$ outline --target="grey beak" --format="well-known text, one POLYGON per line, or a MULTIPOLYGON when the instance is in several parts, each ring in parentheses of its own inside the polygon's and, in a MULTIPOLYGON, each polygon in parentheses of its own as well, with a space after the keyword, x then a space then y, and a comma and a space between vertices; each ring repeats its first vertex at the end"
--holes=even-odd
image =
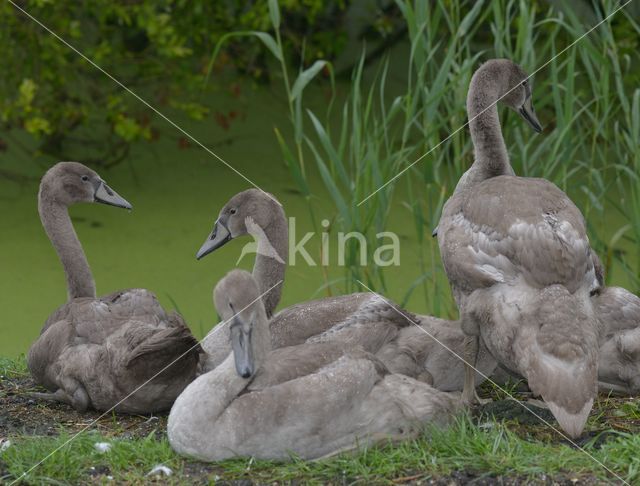
POLYGON ((249 378, 254 375, 255 367, 251 342, 251 333, 240 329, 231 333, 231 343, 234 356, 235 365, 238 375, 244 378, 249 378))
POLYGON ((94 197, 94 201, 97 202, 131 210, 133 206, 126 200, 119 195, 113 190, 103 181, 101 181, 98 186, 95 192, 94 197))
POLYGON ((530 95, 519 109, 519 113, 522 117, 536 132, 540 133, 542 130, 540 123, 537 118, 532 102, 530 95))
POLYGON ((225 224, 218 219, 216 222, 212 231, 197 253, 195 258, 198 260, 222 246, 232 239, 231 235, 225 224))

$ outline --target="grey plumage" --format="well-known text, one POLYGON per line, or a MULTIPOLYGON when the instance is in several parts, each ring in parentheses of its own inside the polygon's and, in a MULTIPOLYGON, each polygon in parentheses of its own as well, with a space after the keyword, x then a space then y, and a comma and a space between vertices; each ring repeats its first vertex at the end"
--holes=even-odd
MULTIPOLYGON (((257 252, 253 273, 262 294, 280 282, 275 289, 269 291, 263 299, 268 317, 274 316, 270 322, 272 346, 276 348, 295 345, 310 341, 337 341, 364 346, 369 351, 374 353, 388 342, 394 339, 400 329, 410 325, 415 316, 372 293, 358 293, 309 301, 291 306, 275 314, 275 309, 280 299, 288 254, 288 230, 286 217, 282 207, 273 196, 256 189, 250 189, 234 195, 221 210, 211 233, 198 253, 198 259, 219 248, 230 240, 249 234, 257 240, 257 252)), ((229 339, 228 330, 214 328, 204 340, 202 345, 208 355, 202 371, 211 370, 220 364, 229 353, 229 339)))
POLYGON ((617 287, 607 287, 604 282, 604 270, 599 259, 593 254, 597 278, 600 285, 592 298, 594 308, 603 328, 600 343, 598 370, 599 389, 620 394, 633 395, 640 394, 640 298, 623 288, 617 287))
MULTIPOLYGON (((593 291, 591 299, 595 313, 602 329, 599 342, 598 365, 598 387, 601 392, 625 395, 640 395, 640 298, 625 289, 618 287, 606 287, 604 281, 604 270, 597 256, 592 252, 599 287, 593 291)), ((499 383, 503 383, 510 378, 504 373, 498 370, 491 378, 499 383)))
POLYGON ((96 298, 94 281, 87 261, 68 214, 67 206, 80 202, 101 202, 131 209, 130 205, 106 185, 95 172, 76 162, 62 162, 50 169, 42 179, 39 195, 39 211, 43 225, 65 269, 69 299, 48 318, 38 338, 29 349, 28 366, 35 380, 53 393, 35 395, 40 398, 66 402, 82 412, 88 408, 107 410, 115 406, 116 411, 130 413, 147 413, 169 409, 176 397, 195 376, 200 348, 180 315, 164 312, 153 293, 143 289, 129 289, 96 298), (157 373, 161 373, 139 391, 135 390, 157 373), (159 372, 175 361, 166 371, 159 372), (120 403, 129 394, 133 395, 120 403))
MULTIPOLYGON (((465 337, 459 321, 450 321, 429 316, 416 316, 418 320, 418 326, 409 326, 400 330, 398 338, 384 346, 375 354, 391 372, 403 374, 427 382, 442 391, 462 391, 464 378, 464 353, 465 337)), ((485 347, 481 347, 477 362, 476 384, 482 383, 486 377, 490 376, 498 364, 485 347)))
POLYGON ((247 379, 238 376, 232 353, 215 369, 197 378, 177 399, 169 415, 168 434, 170 443, 177 452, 203 460, 216 461, 238 456, 286 460, 293 454, 305 459, 313 459, 380 442, 410 437, 420 432, 426 423, 445 424, 458 409, 458 396, 438 391, 426 384, 402 375, 389 373, 381 362, 361 348, 345 346, 332 342, 319 342, 271 350, 270 328, 263 304, 258 299, 258 285, 249 273, 236 270, 227 275, 217 286, 215 297, 217 309, 224 319, 248 333, 257 370, 254 376, 247 379))
MULTIPOLYGON (((521 68, 507 60, 492 60, 480 67, 471 80, 468 102, 469 115, 483 113, 470 123, 475 153, 474 163, 460 181, 454 193, 444 206, 438 229, 438 239, 443 263, 461 313, 462 329, 470 338, 471 352, 468 359, 475 360, 473 348, 481 342, 501 365, 524 376, 535 393, 542 395, 563 428, 571 436, 580 435, 596 394, 599 326, 589 295, 599 287, 582 214, 562 191, 548 181, 514 177, 500 130, 497 108, 490 105, 511 88, 516 87, 501 101, 519 111, 534 128, 539 128, 538 120, 531 121, 531 89, 521 68)), ((473 383, 470 378, 465 386, 467 400, 473 383)))

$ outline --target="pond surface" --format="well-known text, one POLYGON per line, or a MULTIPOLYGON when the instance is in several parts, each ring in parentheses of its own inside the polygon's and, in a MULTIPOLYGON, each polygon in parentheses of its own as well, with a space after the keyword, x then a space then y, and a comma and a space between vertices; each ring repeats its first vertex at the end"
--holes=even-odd
MULTIPOLYGON (((209 232, 220 208, 234 194, 250 187, 248 183, 210 155, 193 145, 185 148, 175 130, 158 122, 163 131, 159 141, 137 145, 125 162, 110 170, 101 171, 101 176, 135 207, 132 212, 102 205, 79 205, 71 209, 72 218, 91 265, 99 295, 126 288, 141 287, 154 291, 166 308, 177 307, 197 336, 201 337, 218 321, 212 303, 212 288, 223 275, 234 267, 244 245, 251 240, 234 241, 198 262, 194 255, 209 232)), ((0 355, 16 356, 27 351, 48 315, 66 299, 65 281, 60 263, 41 226, 37 211, 37 182, 18 184, 0 178, 0 219, 3 228, 0 240, 0 355)), ((274 194, 282 203, 288 216, 296 218, 296 232, 300 235, 311 230, 306 202, 298 193, 280 154, 273 131, 275 125, 286 131, 288 124, 284 102, 275 90, 263 87, 249 95, 245 112, 226 130, 214 122, 196 124, 180 121, 197 139, 214 144, 211 149, 260 187, 274 194)), ((426 254, 431 268, 441 273, 435 241, 429 240, 422 249, 416 238, 411 214, 403 203, 406 196, 398 192, 394 201, 388 229, 397 232, 401 242, 401 266, 389 270, 386 276, 390 297, 400 301, 412 283, 421 276, 419 254, 426 254)), ((302 262, 288 268, 281 307, 328 293, 321 289, 325 282, 341 278, 344 272, 336 266, 337 256, 332 249, 329 267, 310 266, 302 262)), ((443 305, 437 312, 417 290, 408 302, 409 310, 422 313, 439 313, 443 317, 455 317, 446 283, 440 274, 443 305)), ((10 143, 8 152, 0 153, 0 168, 15 168, 40 178, 45 169, 26 159, 10 143)), ((333 218, 334 212, 318 176, 310 170, 311 185, 319 218, 333 218)), ((606 233, 608 225, 616 230, 622 224, 617 218, 603 218, 592 223, 595 231, 606 233)), ((318 256, 320 236, 315 234, 307 248, 318 256)), ((222 99, 218 104, 221 111, 233 109, 233 100, 222 99)), ((250 269, 254 259, 249 255, 240 262, 241 267, 250 269)), ((614 283, 626 284, 621 271, 614 274, 614 283)))
MULTIPOLYGON (((252 186, 209 154, 193 145, 183 149, 175 131, 165 126, 159 141, 137 145, 127 160, 113 169, 100 171, 102 177, 135 207, 132 212, 97 204, 85 204, 72 207, 70 213, 94 274, 99 295, 126 288, 139 287, 151 289, 168 309, 177 306, 197 336, 202 336, 218 321, 212 303, 212 289, 216 282, 234 266, 247 239, 234 241, 198 262, 194 255, 209 233, 219 210, 231 196, 252 186)), ((39 332, 48 315, 66 300, 65 278, 60 263, 42 228, 37 211, 38 181, 18 184, 0 178, 0 218, 3 230, 0 239, 0 355, 15 356, 26 351, 39 332)), ((213 147, 213 151, 263 189, 274 194, 282 203, 288 216, 296 218, 296 232, 300 235, 312 230, 306 202, 298 193, 280 154, 273 131, 274 125, 286 129, 288 125, 283 102, 265 87, 251 96, 246 115, 226 131, 214 123, 185 125, 197 139, 208 142, 229 139, 228 143, 213 147)), ((289 267, 281 306, 324 295, 327 290, 319 290, 327 279, 339 279, 344 274, 336 267, 337 253, 331 252, 329 268, 311 267, 299 258, 296 266, 289 267)), ((392 224, 402 239, 401 267, 389 274, 389 288, 398 290, 397 299, 419 275, 410 212, 398 202, 392 224)), ((40 178, 45 169, 28 160, 9 143, 9 151, 0 154, 0 167, 17 169, 40 178)), ((320 217, 333 218, 332 204, 327 200, 318 175, 311 177, 320 217)), ((320 236, 314 235, 307 247, 312 255, 318 255, 320 236)), ((254 258, 250 255, 242 259, 240 266, 250 270, 254 258)), ((27 145, 30 139, 18 135, 27 145)))

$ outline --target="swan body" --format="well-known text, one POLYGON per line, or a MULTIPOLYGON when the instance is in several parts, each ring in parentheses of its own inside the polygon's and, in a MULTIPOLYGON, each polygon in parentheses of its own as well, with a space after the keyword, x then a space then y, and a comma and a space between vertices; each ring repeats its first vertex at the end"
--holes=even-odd
MULTIPOLYGON (((428 383, 438 390, 450 392, 463 390, 464 379, 465 335, 462 330, 460 321, 451 321, 424 315, 416 315, 418 325, 401 329, 397 338, 380 349, 376 355, 391 372, 406 375, 428 383)), ((485 347, 480 347, 478 354, 478 358, 475 366, 476 370, 475 383, 479 384, 492 375, 497 366, 497 362, 485 347)))
MULTIPOLYGON (((276 313, 275 309, 280 299, 288 254, 288 230, 286 217, 281 206, 272 195, 256 189, 250 189, 234 195, 221 210, 212 230, 196 256, 199 260, 233 239, 250 234, 257 242, 257 253, 253 273, 260 290, 267 315, 270 319, 271 342, 273 349, 310 342, 329 341, 338 341, 362 346, 366 351, 375 353, 384 345, 394 340, 401 329, 413 325, 417 322, 414 315, 403 310, 388 300, 373 293, 358 293, 309 301, 291 306, 276 313)), ((211 370, 220 364, 229 354, 229 340, 228 329, 214 328, 202 342, 207 357, 202 371, 211 370)))
POLYGON ((603 391, 626 395, 640 395, 640 298, 622 287, 607 287, 604 282, 604 270, 598 257, 594 254, 594 260, 599 287, 592 297, 594 308, 603 329, 600 340, 600 347, 598 368, 599 388, 603 391))
MULTIPOLYGON (((256 239, 258 248, 253 273, 261 291, 267 298, 262 299, 272 316, 270 320, 271 347, 275 349, 306 343, 332 342, 341 345, 362 346, 366 351, 376 354, 391 371, 409 376, 434 385, 438 389, 445 391, 462 390, 463 377, 462 360, 464 335, 458 322, 451 322, 428 316, 418 316, 404 310, 387 299, 370 292, 323 298, 295 304, 275 313, 279 297, 271 298, 269 289, 281 287, 284 279, 288 239, 286 219, 283 209, 272 196, 255 189, 250 189, 236 195, 222 208, 211 232, 196 257, 201 258, 235 238, 250 234, 256 239)), ((227 326, 216 326, 202 342, 207 358, 202 370, 209 371, 221 364, 230 352, 230 336, 227 326)), ((487 377, 496 365, 488 353, 483 351, 480 369, 487 377)), ((477 375, 478 383, 485 378, 481 375, 477 375)))
POLYGON ((67 206, 79 202, 100 202, 130 209, 130 204, 107 186, 95 172, 76 162, 61 162, 49 170, 42 179, 39 195, 39 211, 43 224, 64 266, 69 299, 47 319, 40 335, 30 348, 28 355, 28 365, 34 380, 52 392, 36 394, 35 397, 68 403, 81 412, 89 408, 130 413, 149 413, 169 409, 177 396, 195 376, 199 353, 198 343, 179 314, 165 312, 152 292, 142 289, 123 290, 98 298, 95 294, 95 284, 85 256, 69 218, 67 206))
MULTIPOLYGON (((472 79, 467 103, 476 160, 444 207, 437 233, 443 263, 461 313, 462 329, 469 337, 469 359, 474 363, 480 342, 502 366, 526 378, 533 392, 542 396, 564 430, 574 438, 581 433, 593 403, 597 388, 598 343, 602 332, 590 297, 599 287, 593 258, 582 214, 562 191, 546 180, 514 177, 501 133, 495 102, 502 97, 504 103, 520 112, 534 128, 540 128, 537 119, 532 120, 531 88, 522 69, 508 60, 492 60, 480 67, 472 79)), ((468 371, 464 397, 469 401, 473 388, 472 374, 468 371)))
POLYGON ((259 297, 258 285, 249 273, 236 270, 229 273, 217 286, 215 294, 216 307, 229 326, 233 350, 218 367, 197 378, 176 400, 168 419, 168 435, 171 446, 179 453, 207 461, 217 461, 239 456, 250 456, 259 459, 288 460, 294 455, 303 459, 314 459, 379 442, 410 437, 422 431, 426 423, 446 424, 459 407, 458 396, 436 390, 427 384, 402 375, 390 373, 382 363, 362 348, 345 346, 332 342, 317 342, 272 350, 269 324, 264 306, 259 297))

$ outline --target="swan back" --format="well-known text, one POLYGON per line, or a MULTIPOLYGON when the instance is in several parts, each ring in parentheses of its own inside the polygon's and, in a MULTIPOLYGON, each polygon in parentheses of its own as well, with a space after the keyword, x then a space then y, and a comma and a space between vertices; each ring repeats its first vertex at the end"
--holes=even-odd
POLYGON ((450 281, 458 297, 475 289, 523 279, 530 287, 539 288, 561 282, 572 293, 580 289, 590 292, 599 287, 583 217, 579 210, 564 193, 553 184, 543 179, 533 179, 510 176, 500 176, 484 181, 466 193, 454 196, 446 205, 438 234, 443 263, 450 281))

